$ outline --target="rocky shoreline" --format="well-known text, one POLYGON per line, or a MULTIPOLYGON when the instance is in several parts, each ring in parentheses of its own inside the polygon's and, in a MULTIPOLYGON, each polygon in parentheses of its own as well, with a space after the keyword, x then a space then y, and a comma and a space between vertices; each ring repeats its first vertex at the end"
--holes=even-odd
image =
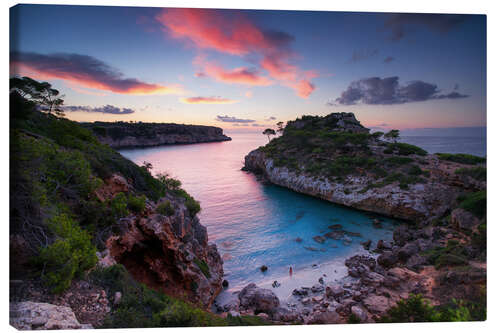
POLYGON ((83 126, 92 130, 102 144, 106 144, 115 149, 136 148, 176 144, 189 144, 215 142, 230 141, 230 137, 226 136, 221 128, 212 126, 191 125, 164 123, 134 123, 116 122, 112 123, 102 122, 96 122, 92 123, 82 123, 83 126))

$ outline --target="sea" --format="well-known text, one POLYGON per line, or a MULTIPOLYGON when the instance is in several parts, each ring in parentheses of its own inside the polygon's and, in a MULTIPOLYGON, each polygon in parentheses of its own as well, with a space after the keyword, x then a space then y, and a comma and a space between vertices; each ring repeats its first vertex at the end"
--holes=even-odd
MULTIPOLYGON (((245 155, 252 150, 266 144, 268 138, 258 133, 228 133, 233 141, 184 145, 176 145, 120 150, 122 155, 140 165, 145 161, 153 165, 152 173, 166 172, 180 180, 183 188, 201 203, 200 222, 207 227, 210 242, 215 242, 224 261, 225 278, 230 285, 218 298, 219 303, 234 297, 234 293, 250 283, 273 290, 282 301, 289 298, 294 288, 314 285, 321 278, 325 281, 336 281, 346 275, 345 259, 357 253, 363 253, 361 242, 370 239, 375 242, 380 239, 392 239, 392 232, 399 222, 385 217, 377 217, 382 223, 382 228, 374 228, 373 215, 331 203, 259 181, 253 174, 241 170, 245 155), (359 233, 359 237, 341 240, 326 239, 322 244, 315 241, 313 237, 324 234, 332 224, 341 224, 344 230, 359 233), (264 264, 268 268, 264 273, 260 269, 264 264)), ((404 136, 401 141, 419 146, 431 153, 441 152, 474 154, 486 156, 486 139, 455 137, 404 136)))

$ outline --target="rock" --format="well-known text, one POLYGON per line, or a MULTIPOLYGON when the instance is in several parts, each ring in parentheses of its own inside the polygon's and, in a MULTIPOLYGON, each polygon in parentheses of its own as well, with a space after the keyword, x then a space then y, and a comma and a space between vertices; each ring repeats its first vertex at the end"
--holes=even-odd
POLYGON ((418 254, 414 254, 407 260, 406 265, 409 268, 413 270, 418 271, 421 267, 427 264, 427 258, 418 254))
POLYGON ((369 250, 372 242, 373 241, 369 239, 363 242, 361 242, 361 244, 365 250, 369 250))
POLYGON ((344 227, 340 224, 332 224, 334 225, 329 225, 328 228, 332 230, 340 230, 344 227))
POLYGON ((372 224, 374 228, 378 228, 378 229, 382 228, 382 222, 380 220, 376 219, 375 218, 372 222, 372 224))
POLYGON ((378 273, 374 272, 368 272, 367 274, 362 277, 362 281, 365 285, 374 286, 376 287, 377 286, 381 285, 384 281, 384 276, 378 273))
POLYGON ((121 301, 122 297, 122 293, 118 291, 114 293, 113 303, 116 307, 121 301))
POLYGON ((311 291, 314 293, 322 292, 324 289, 324 287, 320 284, 316 284, 311 287, 311 291))
POLYGON ((461 208, 455 208, 451 213, 451 225, 457 229, 468 230, 472 230, 480 224, 480 220, 471 213, 461 208))
POLYGON ((387 267, 386 268, 394 266, 398 261, 398 257, 394 252, 390 251, 384 251, 377 259, 378 264, 383 267, 387 267))
POLYGON ((323 285, 325 283, 323 277, 320 277, 318 280, 319 283, 323 285))
POLYGON ((269 268, 265 265, 263 265, 260 267, 260 271, 262 272, 266 272, 268 269, 269 268))
POLYGON ((393 233, 393 239, 395 244, 399 246, 403 246, 406 242, 412 239, 412 237, 407 226, 401 225, 396 228, 393 233))
POLYGON ((281 284, 277 281, 276 280, 272 283, 272 287, 275 288, 280 287, 281 284))
POLYGON ((260 312, 264 312, 270 314, 277 308, 280 304, 278 297, 270 290, 257 287, 253 282, 244 288, 238 295, 240 302, 240 307, 248 309, 253 309, 256 313, 260 312))
POLYGON ((320 302, 324 299, 323 298, 322 296, 313 296, 315 297, 311 297, 313 298, 311 299, 313 303, 322 303, 320 302))
POLYGON ((276 309, 272 316, 273 320, 283 322, 294 322, 298 320, 299 318, 299 314, 295 311, 290 310, 282 307, 276 309))
POLYGON ((306 320, 305 324, 334 324, 339 322, 340 318, 339 314, 335 311, 328 310, 323 312, 319 311, 316 311, 311 314, 306 320))
POLYGON ((405 261, 410 257, 415 254, 419 252, 419 248, 417 243, 415 242, 409 242, 406 244, 397 251, 398 257, 400 260, 405 261))
POLYGON ((93 329, 92 325, 79 323, 71 308, 66 306, 58 306, 46 303, 29 302, 10 303, 10 324, 17 329, 22 330, 44 329, 48 330, 59 329, 93 329))
POLYGON ((239 299, 235 298, 232 298, 228 303, 224 304, 223 309, 226 312, 234 311, 238 311, 239 309, 240 303, 239 299))
POLYGON ((341 285, 330 283, 329 282, 326 286, 325 293, 326 291, 326 296, 329 297, 338 298, 343 296, 344 294, 344 290, 341 285))
POLYGON ((310 288, 304 287, 303 287, 299 289, 294 289, 292 293, 293 295, 298 296, 307 296, 309 293, 310 288))
POLYGON ((229 311, 229 315, 231 315, 233 317, 239 317, 241 316, 239 312, 232 310, 233 311, 229 311))
POLYGON ((345 233, 347 236, 354 237, 362 237, 362 234, 358 232, 355 232, 345 231, 345 233))
POLYGON ((303 305, 307 305, 311 303, 311 299, 309 297, 305 297, 300 300, 300 301, 303 305))
POLYGON ((317 248, 309 246, 308 246, 303 247, 307 250, 315 252, 320 250, 317 249, 317 248))
POLYGON ((325 236, 325 237, 336 240, 340 240, 344 235, 344 232, 340 230, 337 230, 329 232, 323 235, 325 236))
POLYGON ((387 297, 375 295, 369 295, 369 296, 365 298, 362 302, 369 312, 376 314, 381 314, 386 312, 390 307, 389 301, 387 297))
POLYGON ((267 321, 268 319, 269 321, 270 317, 268 314, 264 313, 260 312, 262 313, 257 314, 257 316, 267 321))
POLYGON ((229 284, 228 280, 224 279, 222 282, 222 284, 223 288, 227 288, 229 285, 229 284))
POLYGON ((304 240, 303 239, 299 237, 297 237, 296 239, 295 237, 295 242, 300 243, 304 240))
POLYGON ((351 313, 361 321, 359 322, 366 322, 368 318, 368 316, 365 310, 359 306, 354 305, 354 306, 351 307, 351 313))
POLYGON ((384 240, 379 240, 377 244, 377 249, 380 250, 388 250, 392 249, 392 245, 388 242, 384 240))
POLYGON ((315 241, 318 243, 323 244, 325 241, 326 240, 325 237, 320 236, 318 235, 319 236, 314 236, 313 239, 315 241))

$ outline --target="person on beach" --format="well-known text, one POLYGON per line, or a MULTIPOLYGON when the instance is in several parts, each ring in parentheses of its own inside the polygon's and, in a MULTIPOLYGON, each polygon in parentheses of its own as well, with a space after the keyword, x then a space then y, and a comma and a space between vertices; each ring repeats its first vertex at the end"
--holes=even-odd
POLYGON ((289 274, 291 277, 293 273, 292 266, 290 266, 289 270, 289 274))

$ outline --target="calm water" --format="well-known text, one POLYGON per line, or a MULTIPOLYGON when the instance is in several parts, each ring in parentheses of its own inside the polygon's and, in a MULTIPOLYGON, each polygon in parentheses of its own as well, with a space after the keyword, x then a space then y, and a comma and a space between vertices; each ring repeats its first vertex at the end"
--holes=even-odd
MULTIPOLYGON (((126 157, 141 165, 145 160, 153 164, 153 173, 166 171, 181 180, 185 189, 201 202, 201 222, 207 227, 210 241, 215 242, 224 260, 224 269, 232 291, 237 290, 251 282, 269 288, 274 280, 278 280, 283 286, 274 290, 280 298, 288 296, 293 288, 299 285, 312 285, 325 273, 327 281, 341 276, 346 272, 342 260, 362 249, 360 242, 369 238, 374 241, 391 238, 395 222, 383 217, 383 229, 374 229, 371 220, 365 213, 336 205, 272 185, 265 185, 257 181, 254 175, 241 171, 245 154, 266 143, 267 138, 260 134, 229 134, 234 140, 227 142, 169 146, 119 151, 126 157), (342 223, 344 230, 361 233, 362 237, 351 237, 352 243, 346 244, 341 240, 327 239, 324 244, 317 243, 312 238, 328 231, 328 225, 342 223), (287 275, 290 265, 294 269, 293 280, 287 275), (266 273, 259 272, 262 264, 270 268, 266 273), (298 236, 303 242, 296 242, 298 236)), ((457 144, 456 140, 446 144, 432 138, 408 137, 402 141, 420 145, 431 152, 454 152, 449 144, 457 144)), ((467 147, 463 142, 456 147, 467 147)), ((463 152, 478 153, 473 151, 459 151, 463 152)))
POLYGON ((486 137, 468 137, 446 136, 403 136, 401 141, 418 146, 426 150, 430 153, 463 153, 481 156, 486 156, 486 137))

